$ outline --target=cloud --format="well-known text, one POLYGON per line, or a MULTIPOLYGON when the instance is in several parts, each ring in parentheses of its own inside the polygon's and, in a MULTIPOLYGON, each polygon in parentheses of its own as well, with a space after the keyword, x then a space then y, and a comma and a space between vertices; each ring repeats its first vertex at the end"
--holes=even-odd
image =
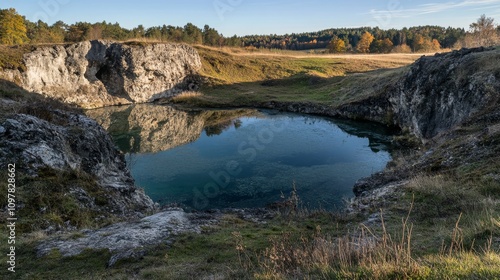
POLYGON ((494 4, 500 4, 500 0, 467 0, 458 2, 434 3, 424 4, 419 5, 414 8, 409 8, 407 9, 403 8, 392 10, 378 10, 374 9, 367 13, 375 17, 390 15, 395 18, 408 18, 417 16, 422 15, 442 12, 453 9, 466 7, 475 8, 490 6, 498 6, 494 4))

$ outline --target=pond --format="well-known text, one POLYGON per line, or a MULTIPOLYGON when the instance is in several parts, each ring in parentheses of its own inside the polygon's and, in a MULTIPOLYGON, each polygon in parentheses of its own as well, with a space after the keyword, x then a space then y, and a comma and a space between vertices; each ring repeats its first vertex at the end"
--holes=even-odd
POLYGON ((358 123, 315 116, 248 109, 228 110, 184 111, 167 106, 155 105, 134 105, 125 107, 112 107, 88 111, 87 114, 95 119, 109 131, 118 147, 125 153, 127 162, 137 185, 144 188, 146 193, 155 201, 161 204, 175 204, 190 209, 239 208, 262 207, 284 199, 295 188, 302 204, 310 208, 323 208, 329 210, 342 208, 344 200, 353 196, 352 188, 357 180, 382 170, 390 159, 390 138, 384 127, 369 123, 358 123))

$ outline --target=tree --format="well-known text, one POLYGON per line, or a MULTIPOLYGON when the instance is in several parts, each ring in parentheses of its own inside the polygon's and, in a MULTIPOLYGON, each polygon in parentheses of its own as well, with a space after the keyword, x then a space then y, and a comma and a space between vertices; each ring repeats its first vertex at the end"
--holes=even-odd
POLYGON ((437 39, 433 39, 431 43, 432 43, 432 50, 437 51, 441 49, 441 45, 437 39))
POLYGON ((121 40, 125 40, 129 38, 130 38, 130 31, 120 26, 118 22, 113 24, 104 22, 102 24, 103 28, 102 33, 102 38, 106 39, 121 40))
MULTIPOLYGON (((166 27, 167 36, 167 40, 175 42, 181 42, 183 38, 183 29, 179 27, 175 27, 170 25, 166 27)), ((165 31, 163 28, 161 29, 165 31)))
POLYGON ((400 45, 399 45, 393 48, 392 51, 394 53, 411 53, 411 49, 408 45, 404 44, 400 45))
POLYGON ((65 41, 68 42, 80 42, 86 40, 87 40, 89 31, 91 27, 91 24, 86 22, 78 22, 76 23, 71 25, 68 30, 66 34, 65 41))
POLYGON ((145 36, 152 39, 159 40, 161 41, 163 36, 162 35, 161 28, 158 26, 154 27, 152 27, 148 28, 145 32, 145 36))
POLYGON ((234 35, 226 40, 226 44, 229 46, 236 47, 240 47, 242 44, 242 42, 240 38, 236 35, 234 35))
POLYGON ((329 53, 342 53, 346 52, 346 46, 344 40, 341 39, 337 37, 336 37, 329 43, 328 48, 329 53))
POLYGON ((414 39, 413 42, 413 48, 414 52, 425 52, 436 51, 440 50, 441 46, 438 40, 436 39, 432 39, 425 37, 420 34, 417 34, 414 39))
POLYGON ((183 41, 187 43, 198 44, 202 44, 203 40, 203 35, 201 29, 191 23, 187 23, 184 27, 183 41))
POLYGON ((134 28, 132 30, 132 34, 133 38, 143 38, 145 35, 145 29, 143 25, 141 24, 134 28))
POLYGON ((97 23, 94 23, 88 30, 87 39, 90 40, 95 40, 102 39, 103 37, 103 28, 101 24, 97 23))
POLYGON ((203 44, 213 46, 220 46, 221 42, 222 43, 221 39, 223 39, 219 33, 213 28, 211 28, 207 25, 205 25, 203 31, 203 44))
POLYGON ((0 43, 5 44, 11 45, 16 44, 23 44, 28 42, 27 31, 24 18, 16 12, 16 10, 12 8, 8 9, 0 10, 0 43))
POLYGON ((29 39, 31 44, 50 43, 60 43, 64 42, 64 23, 60 21, 49 27, 45 22, 40 20, 36 23, 26 21, 27 33, 29 39))
POLYGON ((373 35, 367 31, 365 31, 363 35, 361 37, 357 45, 356 50, 360 53, 368 53, 370 50, 370 46, 374 39, 375 39, 373 35))
POLYGON ((498 44, 498 34, 496 29, 497 27, 495 23, 493 18, 487 17, 483 14, 475 23, 470 24, 470 31, 474 40, 475 40, 478 46, 490 46, 498 44))
POLYGON ((373 42, 372 43, 370 47, 370 51, 376 53, 388 53, 392 51, 393 45, 392 41, 388 38, 383 39, 385 40, 377 40, 373 42))

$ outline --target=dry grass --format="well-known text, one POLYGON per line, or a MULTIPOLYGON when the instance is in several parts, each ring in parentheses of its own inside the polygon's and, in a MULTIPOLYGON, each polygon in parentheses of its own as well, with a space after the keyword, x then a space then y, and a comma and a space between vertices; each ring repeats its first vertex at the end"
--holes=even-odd
MULTIPOLYGON (((313 235, 295 234, 287 231, 280 236, 269 239, 271 243, 261 254, 254 275, 257 279, 471 279, 497 279, 500 275, 500 257, 498 243, 494 238, 500 229, 500 216, 498 216, 498 204, 490 198, 482 197, 470 185, 457 187, 457 180, 444 176, 416 176, 405 188, 412 197, 407 214, 398 220, 391 211, 385 214, 380 213, 380 222, 370 226, 362 224, 350 232, 341 234, 325 231, 318 225, 313 235), (437 218, 434 207, 439 207, 441 212, 437 218), (432 247, 423 250, 422 243, 432 247), (393 216, 387 222, 384 215, 393 216), (441 222, 434 224, 431 219, 437 219, 441 222), (433 237, 436 230, 440 233, 433 237), (439 244, 431 240, 438 239, 439 244)), ((247 255, 243 247, 238 247, 242 256, 247 255)), ((308 219, 304 215, 298 219, 308 219)), ((242 264, 246 268, 250 265, 242 264)))
MULTIPOLYGON (((377 61, 389 63, 395 63, 408 64, 413 62, 417 59, 424 55, 433 55, 436 53, 401 53, 379 54, 319 54, 300 51, 269 49, 263 49, 249 50, 241 48, 221 47, 223 48, 212 47, 200 45, 196 45, 196 47, 217 51, 236 56, 243 56, 284 57, 301 59, 306 58, 318 58, 341 59, 371 61, 377 61)), ((447 52, 450 50, 443 50, 443 52, 447 52)))
POLYGON ((298 56, 275 54, 255 56, 248 52, 238 54, 222 49, 196 46, 202 60, 202 68, 200 73, 205 79, 206 83, 202 89, 203 95, 179 100, 190 106, 224 107, 255 106, 269 101, 286 102, 310 102, 336 106, 361 99, 382 92, 403 74, 406 66, 420 56, 390 55, 370 55, 316 56, 293 54, 298 56))
POLYGON ((478 249, 466 249, 463 237, 463 229, 459 226, 461 217, 457 220, 447 243, 444 242, 440 252, 419 257, 413 251, 414 227, 408 217, 401 219, 400 232, 389 233, 383 218, 381 224, 381 233, 377 234, 375 230, 361 224, 356 233, 349 233, 340 237, 333 237, 326 233, 322 233, 319 225, 314 236, 297 238, 285 232, 281 237, 271 239, 271 245, 263 252, 255 275, 257 279, 441 279, 445 278, 450 279, 464 278, 491 279, 500 276, 500 254, 491 248, 491 237, 488 243, 478 249), (441 267, 436 272, 435 267, 441 267))
POLYGON ((194 91, 185 91, 181 93, 171 98, 171 99, 174 103, 176 102, 180 102, 185 101, 189 99, 202 97, 204 95, 200 92, 194 91))
POLYGON ((257 275, 257 279, 287 279, 291 276, 299 278, 308 278, 318 276, 325 279, 336 278, 358 278, 361 270, 369 273, 371 279, 382 279, 395 276, 406 278, 420 274, 421 266, 412 258, 412 234, 413 226, 409 221, 410 209, 408 216, 401 221, 401 231, 399 235, 392 235, 387 231, 383 217, 381 224, 382 231, 380 235, 365 225, 361 225, 356 231, 358 233, 348 233, 339 237, 334 237, 321 232, 321 227, 317 226, 314 236, 294 238, 288 233, 284 233, 281 237, 272 239, 271 246, 264 251, 262 260, 259 265, 261 270, 257 275))

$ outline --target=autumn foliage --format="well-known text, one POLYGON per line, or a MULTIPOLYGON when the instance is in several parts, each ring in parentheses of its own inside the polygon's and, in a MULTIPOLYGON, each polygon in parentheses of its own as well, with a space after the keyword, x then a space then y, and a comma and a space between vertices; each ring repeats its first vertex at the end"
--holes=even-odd
POLYGON ((361 37, 361 38, 356 48, 357 52, 362 53, 368 53, 370 49, 370 46, 374 39, 374 36, 368 32, 365 32, 361 37))
POLYGON ((328 51, 331 53, 342 53, 346 52, 347 49, 345 41, 337 37, 333 39, 332 40, 328 46, 328 51))
POLYGON ((24 18, 18 14, 14 9, 6 9, 4 10, 0 10, 0 43, 9 45, 18 44, 23 44, 29 41, 27 35, 27 31, 25 23, 24 18))
POLYGON ((297 33, 281 35, 254 35, 225 37, 215 29, 207 25, 201 28, 189 23, 182 27, 169 25, 155 26, 147 28, 140 24, 136 28, 128 29, 121 27, 119 23, 98 22, 94 23, 84 22, 77 22, 69 25, 59 20, 51 25, 42 21, 32 22, 17 13, 15 9, 0 9, 0 44, 7 45, 69 43, 91 40, 103 39, 119 41, 140 40, 194 44, 200 44, 218 47, 228 46, 249 49, 312 50, 320 50, 314 52, 343 53, 347 52, 364 53, 387 53, 434 52, 446 48, 489 46, 500 44, 500 28, 493 19, 482 15, 476 22, 471 24, 468 33, 462 28, 432 26, 422 26, 398 29, 383 30, 377 27, 343 28, 333 28, 315 32, 297 33))

